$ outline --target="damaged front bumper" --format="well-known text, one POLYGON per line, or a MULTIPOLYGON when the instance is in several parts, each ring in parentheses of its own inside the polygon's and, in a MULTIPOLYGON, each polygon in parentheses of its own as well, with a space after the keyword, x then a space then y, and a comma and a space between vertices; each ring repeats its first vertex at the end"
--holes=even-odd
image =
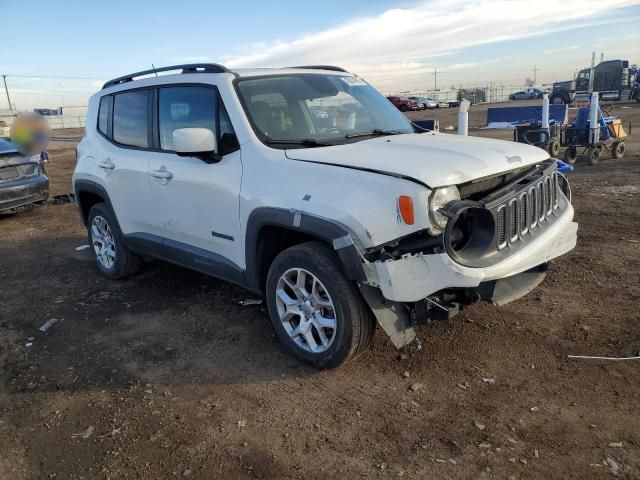
POLYGON ((460 306, 480 300, 502 305, 525 295, 538 285, 544 278, 548 262, 574 248, 577 240, 577 223, 573 222, 574 210, 565 195, 561 194, 553 218, 545 219, 538 233, 527 238, 526 243, 503 257, 496 263, 483 266, 466 266, 453 259, 449 253, 410 253, 394 259, 376 261, 365 264, 368 281, 361 286, 361 291, 382 327, 398 349, 415 340, 414 325, 428 321, 432 318, 447 318, 456 314, 460 306), (445 301, 445 294, 454 297, 450 304, 445 301))

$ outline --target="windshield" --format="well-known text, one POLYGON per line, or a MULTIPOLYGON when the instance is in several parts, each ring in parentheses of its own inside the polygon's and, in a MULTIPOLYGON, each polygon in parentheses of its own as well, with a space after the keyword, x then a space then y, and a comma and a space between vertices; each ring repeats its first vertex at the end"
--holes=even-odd
POLYGON ((373 88, 358 77, 316 74, 291 74, 257 78, 237 79, 237 88, 247 114, 256 132, 262 141, 276 147, 287 148, 297 144, 302 147, 331 145, 362 140, 374 136, 413 132, 410 122, 395 106, 373 88))

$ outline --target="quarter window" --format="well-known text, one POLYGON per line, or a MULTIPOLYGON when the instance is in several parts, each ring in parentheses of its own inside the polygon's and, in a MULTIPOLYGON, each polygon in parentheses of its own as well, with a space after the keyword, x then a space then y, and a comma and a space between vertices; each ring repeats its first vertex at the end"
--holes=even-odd
POLYGON ((124 145, 145 148, 149 147, 148 139, 149 135, 148 113, 149 93, 147 90, 134 91, 116 94, 113 109, 113 138, 116 142, 124 145))
POLYGON ((101 98, 100 102, 98 120, 98 129, 103 135, 108 136, 108 124, 109 114, 113 101, 113 96, 106 96, 101 98))

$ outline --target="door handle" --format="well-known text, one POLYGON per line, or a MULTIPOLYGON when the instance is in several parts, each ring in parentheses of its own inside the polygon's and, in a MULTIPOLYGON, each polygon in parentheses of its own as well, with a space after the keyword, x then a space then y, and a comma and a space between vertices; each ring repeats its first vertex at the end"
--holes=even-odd
POLYGON ((101 168, 104 169, 108 170, 112 170, 115 168, 115 164, 109 159, 104 159, 106 160, 99 161, 97 165, 101 168))
POLYGON ((163 179, 164 180, 168 180, 172 179, 173 175, 172 172, 170 172, 166 170, 152 170, 150 173, 151 176, 155 178, 163 179))

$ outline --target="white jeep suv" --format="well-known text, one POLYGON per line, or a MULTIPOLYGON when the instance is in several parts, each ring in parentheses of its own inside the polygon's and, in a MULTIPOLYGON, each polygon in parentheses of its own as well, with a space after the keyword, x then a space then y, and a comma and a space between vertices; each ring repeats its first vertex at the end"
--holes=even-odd
POLYGON ((161 259, 233 282, 265 297, 271 321, 282 343, 295 357, 321 368, 333 368, 361 354, 371 342, 377 320, 397 348, 417 342, 413 326, 451 317, 467 304, 480 300, 501 304, 523 296, 543 280, 549 260, 574 248, 577 230, 566 181, 544 150, 524 144, 419 131, 389 101, 358 76, 332 66, 230 70, 214 63, 176 66, 131 74, 110 81, 90 99, 84 136, 78 147, 73 184, 81 217, 87 227, 99 271, 108 278, 117 279, 136 273, 144 259, 161 259))

